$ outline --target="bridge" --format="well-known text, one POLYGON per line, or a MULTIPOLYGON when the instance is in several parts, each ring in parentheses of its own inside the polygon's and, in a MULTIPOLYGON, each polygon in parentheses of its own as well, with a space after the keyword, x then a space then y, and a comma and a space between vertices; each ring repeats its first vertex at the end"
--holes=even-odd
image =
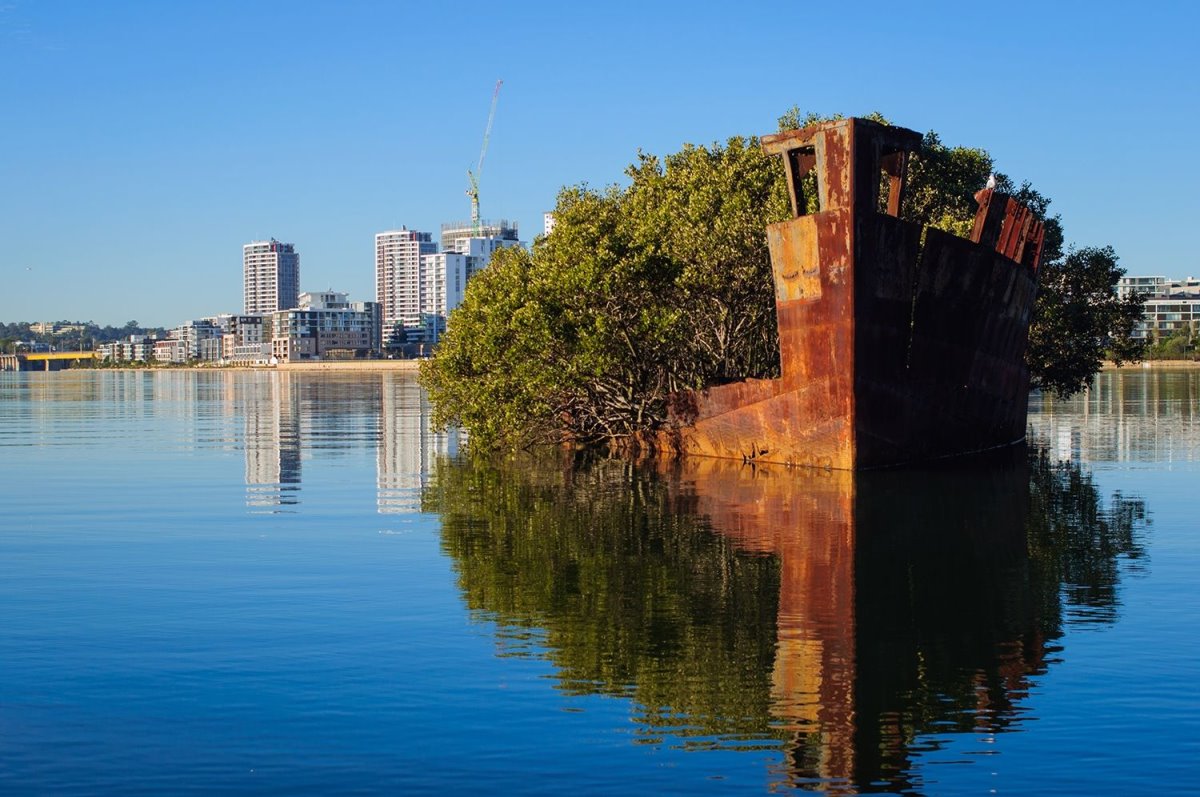
POLYGON ((0 355, 0 371, 24 371, 41 370, 48 371, 61 370, 68 367, 72 364, 96 359, 96 353, 92 351, 75 351, 73 352, 40 352, 20 353, 8 355, 0 355))

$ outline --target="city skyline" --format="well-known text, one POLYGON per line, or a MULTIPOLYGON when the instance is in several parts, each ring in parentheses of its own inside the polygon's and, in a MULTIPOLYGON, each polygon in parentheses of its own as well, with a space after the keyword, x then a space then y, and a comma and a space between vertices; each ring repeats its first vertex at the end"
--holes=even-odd
POLYGON ((179 5, 154 10, 129 1, 98 5, 66 0, 56 3, 11 2, 0 7, 0 69, 14 78, 0 86, 8 123, 0 132, 0 276, 0 320, 59 318, 165 326, 236 305, 236 250, 243 242, 275 236, 305 252, 304 289, 335 285, 355 296, 372 296, 373 233, 401 227, 426 230, 469 213, 467 174, 478 157, 495 80, 504 78, 480 189, 483 216, 515 219, 531 239, 562 185, 618 183, 640 149, 660 155, 737 135, 767 134, 788 108, 857 114, 878 110, 898 125, 939 132, 946 144, 987 147, 1004 173, 1034 182, 1063 216, 1068 242, 1114 246, 1129 273, 1194 274, 1188 223, 1199 208, 1191 187, 1199 175, 1186 131, 1195 117, 1196 78, 1188 53, 1197 13, 1190 6, 1160 7, 1132 16, 1123 5, 1100 3, 1079 9, 1031 4, 999 18, 982 8, 932 7, 899 35, 884 4, 849 18, 833 9, 806 9, 804 42, 764 17, 698 14, 681 4, 615 4, 602 15, 534 5, 506 10, 497 36, 477 37, 466 58, 446 59, 438 37, 416 35, 405 49, 386 46, 396 29, 441 30, 485 17, 483 6, 403 9, 373 2, 342 8, 278 3, 179 5), (258 42, 264 33, 287 44, 290 59, 262 59, 258 42), (807 77, 784 69, 796 55, 826 66, 807 77), (997 62, 998 78, 987 77, 969 64, 997 62))

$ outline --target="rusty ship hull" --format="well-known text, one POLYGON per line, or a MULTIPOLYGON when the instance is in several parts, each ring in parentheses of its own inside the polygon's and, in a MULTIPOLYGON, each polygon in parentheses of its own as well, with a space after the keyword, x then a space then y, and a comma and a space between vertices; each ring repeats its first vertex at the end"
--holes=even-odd
POLYGON ((1030 376, 1024 361, 1042 243, 1042 225, 1027 208, 990 188, 975 195, 980 207, 970 240, 900 219, 909 153, 921 145, 916 132, 851 118, 763 138, 765 151, 783 156, 795 218, 768 227, 779 332, 781 376, 775 379, 750 379, 674 396, 670 428, 661 434, 660 444, 679 453, 842 470, 864 470, 979 452, 1011 445, 1024 440, 1030 376), (808 196, 815 174, 818 212, 806 213, 808 196))

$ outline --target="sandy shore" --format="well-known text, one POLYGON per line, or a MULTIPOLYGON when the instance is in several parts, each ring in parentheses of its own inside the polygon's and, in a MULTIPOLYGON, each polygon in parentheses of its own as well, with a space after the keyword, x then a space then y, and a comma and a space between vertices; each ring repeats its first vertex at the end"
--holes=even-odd
POLYGON ((299 371, 418 371, 422 360, 416 359, 408 360, 368 360, 326 361, 283 363, 272 367, 278 370, 299 371))

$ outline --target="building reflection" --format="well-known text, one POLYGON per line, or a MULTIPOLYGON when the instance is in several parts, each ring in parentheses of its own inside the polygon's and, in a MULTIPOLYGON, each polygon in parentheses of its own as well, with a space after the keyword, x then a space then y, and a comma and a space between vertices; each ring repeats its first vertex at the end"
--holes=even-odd
POLYGON ((346 456, 366 446, 375 451, 377 511, 384 514, 419 512, 421 491, 428 485, 430 471, 435 458, 457 454, 460 436, 457 431, 440 432, 433 429, 430 404, 414 378, 407 374, 385 373, 312 374, 271 371, 248 371, 223 374, 221 404, 226 417, 242 419, 241 445, 244 450, 247 506, 259 508, 285 507, 299 503, 303 456, 327 459, 346 456))
POLYGON ((440 456, 457 455, 459 443, 458 430, 436 431, 431 421, 432 408, 425 394, 415 379, 399 377, 395 374, 384 374, 382 378, 377 459, 377 507, 380 514, 420 512, 421 492, 427 486, 434 461, 440 456))
POLYGON ((1146 511, 1139 501, 1117 498, 1107 506, 1087 475, 1037 454, 1028 461, 985 469, 861 474, 800 472, 696 458, 653 473, 623 463, 563 464, 442 462, 426 497, 427 508, 443 514, 443 546, 451 554, 468 607, 497 625, 505 655, 540 655, 552 661, 564 692, 617 694, 631 699, 642 739, 690 746, 771 747, 784 750, 783 762, 768 775, 773 785, 839 791, 922 789, 915 760, 948 733, 999 733, 1019 726, 1034 677, 1046 670, 1067 618, 1106 623, 1115 619, 1119 560, 1142 555, 1137 535, 1146 511), (1077 612, 1063 601, 1090 604, 1095 611, 1077 612))
POLYGON ((1030 424, 1035 435, 1047 441, 1057 457, 1086 463, 1119 461, 1190 462, 1200 458, 1200 372, 1192 368, 1157 367, 1142 369, 1107 370, 1097 374, 1090 389, 1063 402, 1049 395, 1032 396, 1030 406, 1030 424))
POLYGON ((293 374, 278 372, 252 371, 236 374, 226 382, 231 411, 241 414, 244 420, 243 440, 245 460, 246 506, 267 509, 298 504, 302 473, 301 456, 302 440, 298 389, 293 374))

